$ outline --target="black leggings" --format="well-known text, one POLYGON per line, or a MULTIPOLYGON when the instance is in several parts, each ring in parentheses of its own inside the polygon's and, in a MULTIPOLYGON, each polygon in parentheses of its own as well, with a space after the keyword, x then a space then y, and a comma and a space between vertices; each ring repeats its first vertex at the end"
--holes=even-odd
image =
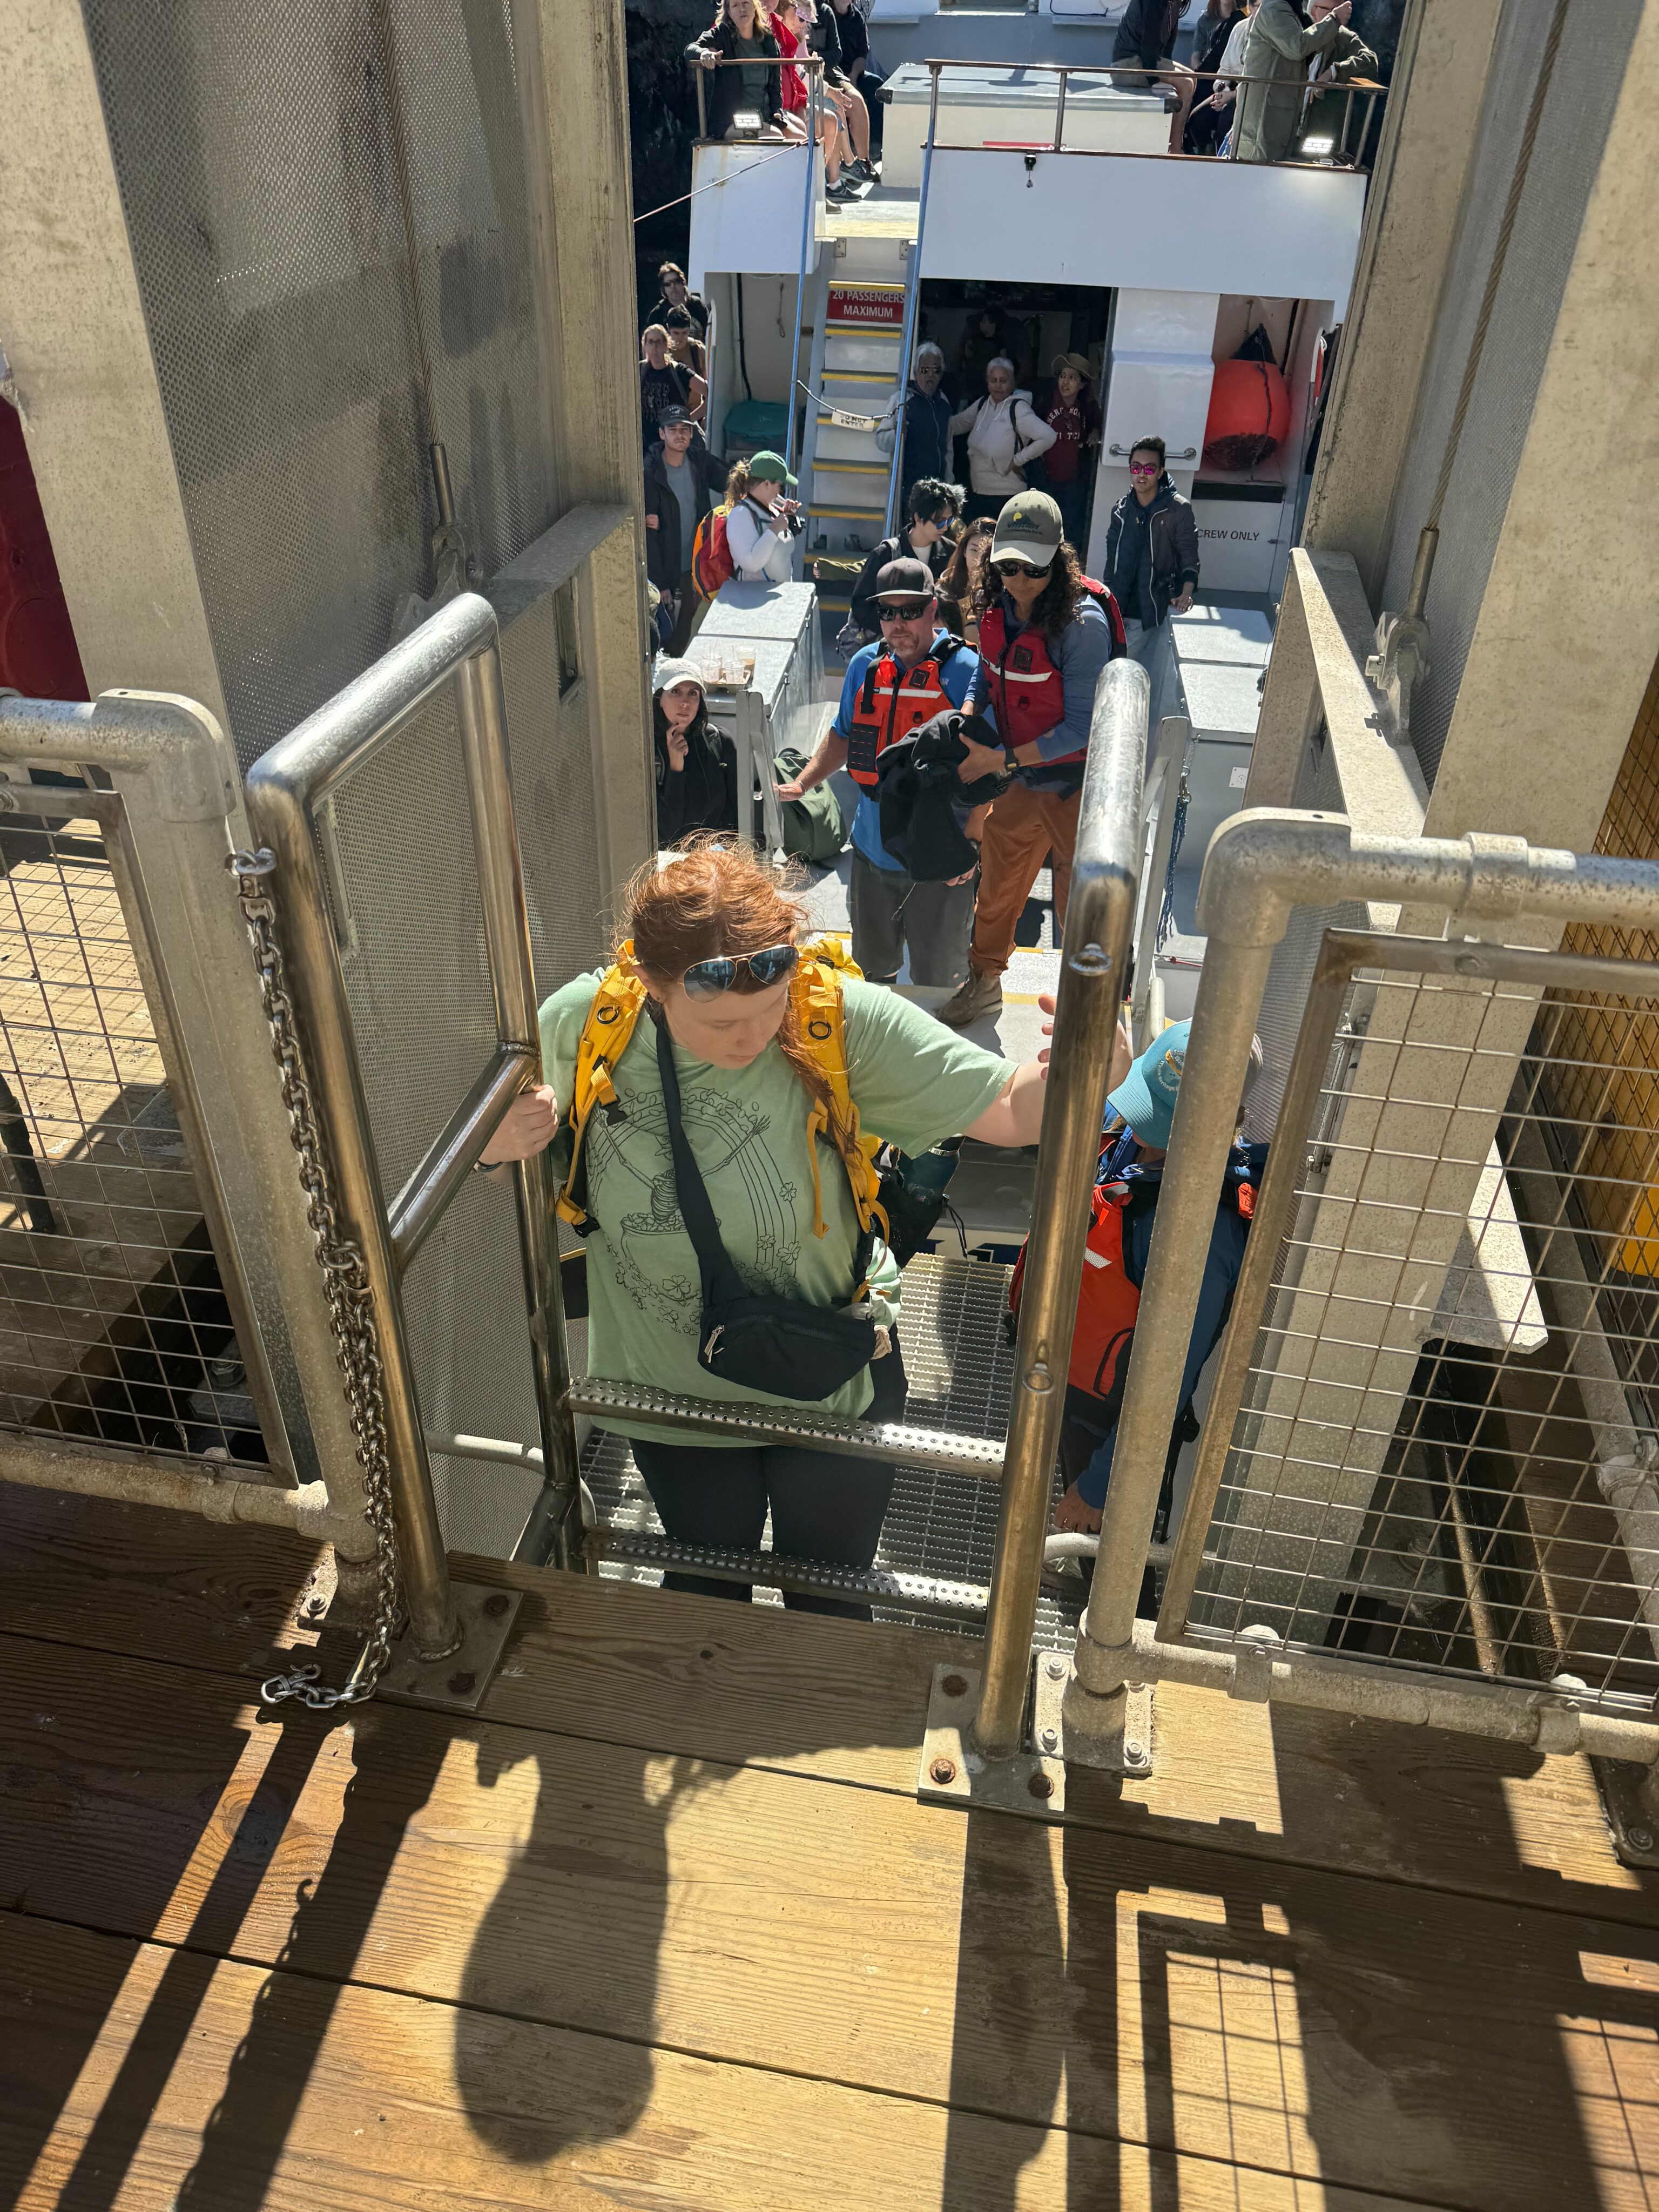
MULTIPOLYGON (((896 1473, 893 1466, 796 1446, 709 1447, 635 1439, 632 1452, 666 1533, 678 1541, 712 1547, 757 1551, 770 1505, 774 1550, 785 1558, 867 1568, 873 1561, 896 1473)), ((872 1367, 875 1394, 866 1419, 902 1419, 906 1383, 896 1335, 890 1353, 872 1367)), ((752 1586, 672 1571, 664 1576, 664 1587, 726 1599, 749 1601, 752 1586)), ((783 1602, 792 1609, 869 1620, 869 1606, 786 1591, 783 1602)))

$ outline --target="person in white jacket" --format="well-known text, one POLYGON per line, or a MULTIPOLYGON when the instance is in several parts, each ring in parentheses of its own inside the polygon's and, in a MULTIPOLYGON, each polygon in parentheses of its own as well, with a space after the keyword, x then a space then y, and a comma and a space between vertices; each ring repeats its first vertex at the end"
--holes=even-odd
POLYGON ((987 394, 950 419, 951 437, 967 432, 971 493, 966 515, 998 514, 1008 498, 1028 489, 1023 465, 1047 451, 1055 442, 1056 433, 1034 413, 1029 392, 1015 389, 1015 365, 1005 357, 997 357, 987 367, 987 394))
POLYGON ((793 578, 793 542, 802 528, 799 502, 787 495, 798 484, 781 457, 768 449, 735 465, 728 480, 726 497, 731 507, 726 522, 726 541, 737 577, 746 581, 789 582, 793 578))

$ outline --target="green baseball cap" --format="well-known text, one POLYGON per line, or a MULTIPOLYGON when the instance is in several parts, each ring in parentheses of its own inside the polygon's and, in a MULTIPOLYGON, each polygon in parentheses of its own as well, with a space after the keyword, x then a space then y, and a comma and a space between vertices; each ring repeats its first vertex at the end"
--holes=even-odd
POLYGON ((761 451, 750 457, 747 464, 748 473, 751 480, 758 478, 778 481, 791 489, 797 488, 799 479, 789 472, 786 461, 776 453, 769 449, 761 451))
POLYGON ((1047 570, 1052 564, 1065 532, 1060 507, 1051 496, 1040 491, 1029 490, 1015 495, 1003 507, 998 517, 989 560, 993 565, 1004 557, 1017 556, 1040 570, 1047 570))

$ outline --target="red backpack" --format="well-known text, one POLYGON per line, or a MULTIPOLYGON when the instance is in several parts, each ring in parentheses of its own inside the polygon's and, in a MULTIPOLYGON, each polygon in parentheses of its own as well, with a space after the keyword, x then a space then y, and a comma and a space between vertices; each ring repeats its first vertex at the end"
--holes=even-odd
POLYGON ((715 507, 698 522, 694 538, 691 564, 693 584, 701 599, 712 599, 736 572, 727 538, 727 519, 732 510, 729 501, 715 507))

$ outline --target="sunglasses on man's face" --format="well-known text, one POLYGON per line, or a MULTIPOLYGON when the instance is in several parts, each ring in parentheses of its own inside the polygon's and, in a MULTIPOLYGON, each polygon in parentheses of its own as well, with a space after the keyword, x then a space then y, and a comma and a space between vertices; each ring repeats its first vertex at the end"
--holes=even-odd
POLYGON ((757 988, 769 988, 786 978, 797 964, 797 946, 788 943, 761 950, 747 955, 714 958, 698 963, 688 969, 681 980, 687 997, 701 1000, 713 999, 733 988, 744 970, 757 988))
POLYGON ((879 616, 882 622, 919 619, 927 614, 933 602, 927 600, 913 600, 908 602, 884 603, 880 605, 879 616))
POLYGON ((1132 476, 1143 477, 1156 477, 1159 472, 1158 464, 1138 464, 1131 462, 1129 471, 1132 476))

